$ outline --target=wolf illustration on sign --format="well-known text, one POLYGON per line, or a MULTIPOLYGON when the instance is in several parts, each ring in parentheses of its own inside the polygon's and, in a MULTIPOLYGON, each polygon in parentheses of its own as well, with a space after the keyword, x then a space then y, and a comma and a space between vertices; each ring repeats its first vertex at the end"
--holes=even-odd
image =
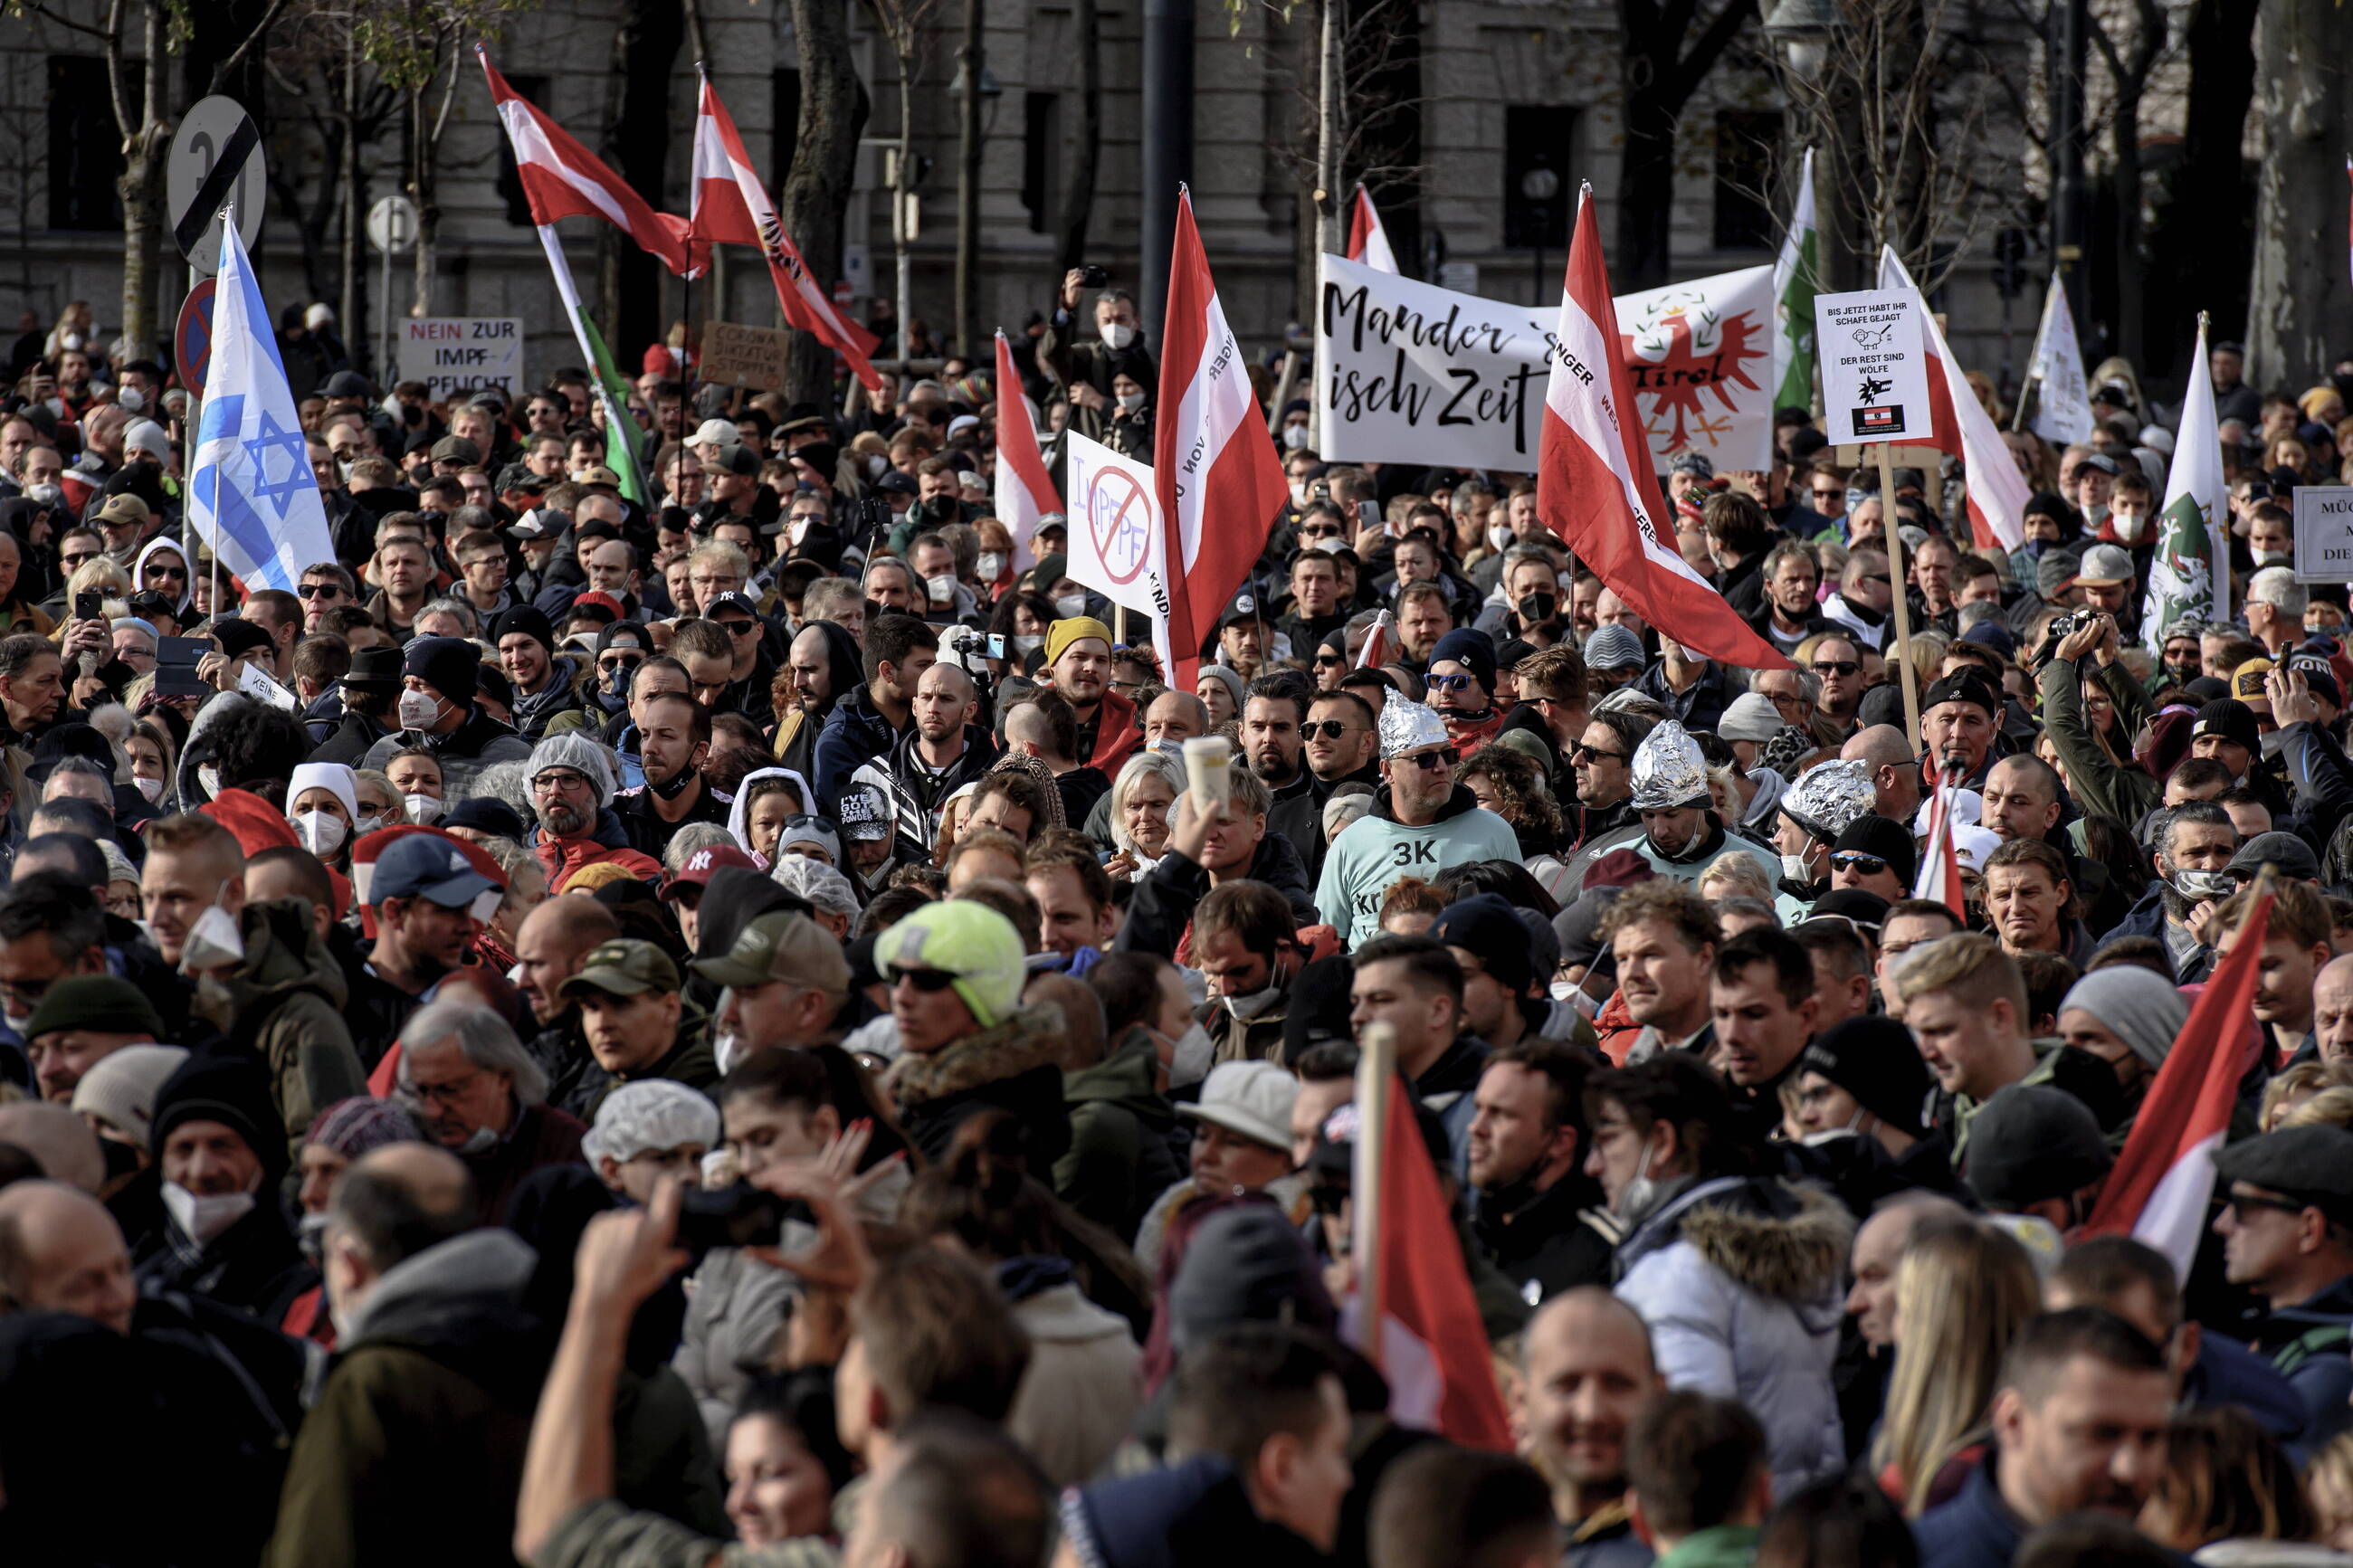
POLYGON ((1879 396, 1893 389, 1893 380, 1883 380, 1865 374, 1860 384, 1858 396, 1861 401, 1867 405, 1874 403, 1879 396))

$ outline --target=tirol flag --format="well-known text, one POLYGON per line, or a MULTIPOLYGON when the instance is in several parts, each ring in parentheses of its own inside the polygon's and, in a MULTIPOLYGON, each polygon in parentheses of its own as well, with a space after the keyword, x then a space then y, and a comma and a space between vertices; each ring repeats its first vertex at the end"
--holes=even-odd
POLYGON ((1965 927, 1968 921, 1968 911, 1954 841, 1952 810, 1957 784, 1950 778, 1938 784, 1929 802, 1927 830, 1921 851, 1921 867, 1914 894, 1915 898, 1944 903, 1965 927))
POLYGON ((1751 669, 1792 668, 1683 559, 1672 542, 1662 545, 1652 518, 1659 498, 1649 447, 1623 359, 1589 185, 1581 194, 1554 343, 1539 447, 1537 514, 1599 579, 1663 636, 1728 667, 1751 669))
MULTIPOLYGON (((1491 1363, 1490 1347, 1445 1198, 1415 1116, 1416 1102, 1406 1081, 1397 1078, 1386 1096, 1386 1126, 1378 1131, 1381 1152, 1377 1201, 1356 1209, 1360 1234, 1377 1215, 1378 1236, 1357 1235, 1354 1250, 1360 1266, 1378 1271, 1378 1363, 1392 1390, 1391 1412, 1402 1424, 1435 1430, 1457 1445, 1509 1453, 1514 1444, 1491 1363)), ((1357 1169, 1363 1172, 1374 1130, 1358 1126, 1357 1169)), ((1360 1347, 1371 1342, 1374 1328, 1358 1319, 1353 1329, 1360 1347)))
POLYGON ((1717 470, 1764 470, 1771 465, 1774 405, 1772 384, 1772 268, 1760 266, 1614 299, 1621 359, 1637 401, 1633 405, 1647 435, 1651 473, 1665 471, 1684 453, 1707 457, 1717 470))
POLYGON ((733 123, 707 76, 703 74, 693 151, 690 243, 692 277, 704 269, 712 243, 743 244, 758 247, 766 260, 784 317, 789 325, 812 334, 840 355, 870 391, 882 384, 869 358, 880 341, 841 315, 785 232, 733 123))
POLYGON ((1773 268, 1776 331, 1774 343, 1775 390, 1772 401, 1776 407, 1809 408, 1812 404, 1815 364, 1815 296, 1820 290, 1820 237, 1817 224, 1812 149, 1803 154, 1799 185, 1789 225, 1773 268))
POLYGON ((690 270, 686 221, 656 211, 637 191, 549 116, 518 95, 491 64, 485 47, 476 45, 497 110, 512 148, 520 182, 535 225, 544 226, 568 216, 600 217, 628 233, 639 247, 660 260, 670 271, 683 276, 690 270))
POLYGON ((2168 628, 2188 615, 2212 622, 2228 604, 2227 559, 2221 523, 2226 495, 2208 354, 2206 319, 2201 315, 2162 505, 2158 514, 2155 551, 2148 568, 2142 622, 2144 639, 2152 649, 2161 648, 2168 628))
POLYGON ((186 495, 187 522, 225 570, 248 590, 269 588, 291 592, 307 566, 336 558, 322 501, 311 466, 304 432, 280 355, 273 326, 234 219, 224 223, 212 327, 213 350, 202 390, 201 412, 186 495))
POLYGON ((2081 1235, 2127 1234, 2168 1257, 2179 1278, 2187 1279, 2204 1232, 2215 1178, 2212 1156, 2225 1140, 2246 1062, 2244 1051, 2272 897, 2266 887, 2255 900, 2231 949, 2209 978, 2145 1097, 2119 1155, 2081 1235))
POLYGON ((1355 189, 1351 202, 1350 227, 1345 255, 1347 258, 1391 274, 1398 273, 1399 269, 1377 213, 1365 186, 1359 184, 1355 189))
MULTIPOLYGON (((1959 459, 1965 472, 1967 509, 1977 547, 2011 551, 2023 543, 2023 517, 2032 495, 1995 421, 1979 402, 1936 320, 1923 300, 1919 312, 1929 358, 1929 400, 1932 433, 1922 444, 1959 459)), ((1883 247, 1877 281, 1881 289, 1918 289, 1911 275, 1892 248, 1883 247)))
POLYGON ((993 495, 997 517, 1007 528, 1014 542, 1014 566, 1024 569, 1035 563, 1029 543, 1032 533, 1041 517, 1066 510, 1044 465, 1029 411, 1005 333, 996 332, 996 468, 993 495))
POLYGON ((1164 531, 1162 552, 1168 604, 1163 619, 1169 646, 1166 655, 1175 690, 1192 690, 1203 643, 1247 576, 1263 544, 1268 525, 1288 501, 1288 487, 1273 441, 1247 376, 1247 359, 1226 320, 1198 236, 1187 190, 1180 186, 1161 344, 1154 470, 1164 531))
POLYGON ((2088 381, 2062 273, 2053 268, 2026 376, 2038 387, 2038 406, 2031 423, 2037 435, 2061 445, 2086 443, 2094 432, 2088 381))

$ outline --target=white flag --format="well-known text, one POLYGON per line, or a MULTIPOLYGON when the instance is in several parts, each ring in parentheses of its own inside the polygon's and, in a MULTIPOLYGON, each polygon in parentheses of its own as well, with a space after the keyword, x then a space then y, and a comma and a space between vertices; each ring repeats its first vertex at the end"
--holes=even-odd
POLYGON ((2156 550, 2150 563, 2141 630, 2144 642, 2153 650, 2161 649, 2168 626, 2187 616, 2215 620, 2228 605, 2227 556, 2222 523, 2226 494, 2220 452, 2215 404, 2209 366, 2206 321, 2201 317, 2158 526, 2156 550))
POLYGON ((2031 422, 2035 431, 2046 439, 2063 445, 2081 444, 2091 439, 2094 426, 2090 406, 2088 383, 2066 290, 2057 269, 2053 269, 2028 370, 2028 379, 2039 384, 2038 407, 2031 422))

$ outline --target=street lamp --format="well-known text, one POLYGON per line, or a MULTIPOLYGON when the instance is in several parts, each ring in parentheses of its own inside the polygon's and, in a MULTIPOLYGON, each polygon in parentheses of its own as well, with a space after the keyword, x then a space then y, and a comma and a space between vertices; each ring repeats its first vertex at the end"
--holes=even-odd
POLYGON ((1534 235, 1533 254, 1534 302, 1541 307, 1546 298, 1546 281, 1544 262, 1544 237, 1549 225, 1550 205, 1561 195, 1562 184, 1556 170, 1539 164, 1528 169, 1520 180, 1520 194, 1539 211, 1531 215, 1530 226, 1534 235))
POLYGON ((1835 0, 1775 0, 1769 11, 1761 18, 1760 28, 1780 51, 1791 77, 1809 85, 1818 81, 1828 57, 1830 43, 1845 21, 1835 0))

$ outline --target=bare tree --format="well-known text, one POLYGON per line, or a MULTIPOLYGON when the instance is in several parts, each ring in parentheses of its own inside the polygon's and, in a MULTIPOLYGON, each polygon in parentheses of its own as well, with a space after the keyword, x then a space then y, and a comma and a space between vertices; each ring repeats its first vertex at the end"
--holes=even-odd
POLYGON ((1100 22, 1097 0, 1073 0, 1071 22, 1080 119, 1066 195, 1061 206, 1059 264, 1065 272, 1084 263, 1095 185, 1098 175, 1103 123, 1100 22))
POLYGON ((1702 0, 1616 0, 1622 37, 1620 76, 1622 97, 1622 139, 1613 278, 1617 286, 1634 291, 1669 281, 1677 138, 1684 108, 1757 11, 1757 0, 1723 0, 1712 15, 1703 15, 1702 0))
MULTIPOLYGON (((794 158, 779 195, 779 221, 794 238, 806 264, 821 279, 839 278, 841 269, 844 222, 853 177, 857 145, 866 117, 866 106, 851 60, 849 40, 849 0, 788 0, 801 73, 801 94, 794 158)), ((812 334, 795 332, 787 363, 786 395, 790 401, 824 403, 830 399, 834 353, 812 334)))
POLYGON ((2314 243, 2314 236, 2333 233, 2345 195, 2342 160, 2353 139, 2353 86, 2344 68, 2346 13, 2337 0, 2266 0, 2256 20, 2257 78, 2269 145, 2260 165, 2255 244, 2250 290, 2247 380, 2255 385, 2280 385, 2312 378, 2331 365, 2337 348, 2328 334, 2348 313, 2348 282, 2341 251, 2334 245, 2314 243))

